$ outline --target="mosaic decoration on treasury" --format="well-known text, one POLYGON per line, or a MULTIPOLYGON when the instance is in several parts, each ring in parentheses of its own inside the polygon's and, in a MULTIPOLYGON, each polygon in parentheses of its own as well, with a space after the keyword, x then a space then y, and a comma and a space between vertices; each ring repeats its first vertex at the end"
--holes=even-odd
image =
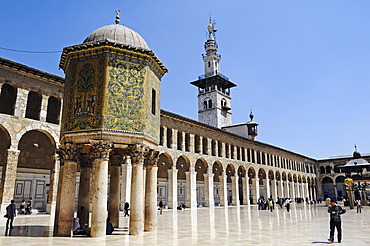
POLYGON ((142 133, 154 139, 159 140, 160 102, 160 80, 157 75, 147 63, 143 61, 114 54, 98 54, 100 55, 85 56, 72 59, 69 67, 67 76, 69 83, 66 84, 66 91, 65 95, 67 107, 62 131, 66 133, 103 129, 142 133), (156 113, 152 114, 151 110, 153 89, 157 95, 155 97, 156 113))
POLYGON ((144 86, 146 71, 145 66, 118 60, 119 59, 109 58, 108 62, 109 72, 109 78, 108 91, 106 99, 106 107, 104 112, 105 118, 103 124, 105 128, 109 129, 124 130, 138 132, 143 132, 145 124, 143 99, 145 91, 144 86))
POLYGON ((104 58, 100 58, 97 65, 97 60, 92 60, 88 63, 81 64, 81 69, 76 63, 72 63, 69 74, 70 82, 67 86, 66 93, 68 99, 67 104, 68 105, 64 127, 64 131, 71 131, 93 129, 101 128, 102 117, 101 112, 103 88, 104 58), (96 75, 96 70, 98 70, 98 75, 96 75), (98 80, 101 83, 97 83, 98 80))

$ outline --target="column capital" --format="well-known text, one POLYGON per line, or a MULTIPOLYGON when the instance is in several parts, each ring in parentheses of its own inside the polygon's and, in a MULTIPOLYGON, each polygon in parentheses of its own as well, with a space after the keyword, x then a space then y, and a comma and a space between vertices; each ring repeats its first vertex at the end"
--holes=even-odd
POLYGON ((70 161, 77 162, 77 158, 80 152, 81 148, 81 146, 79 146, 74 143, 64 143, 66 144, 59 145, 59 149, 56 150, 56 151, 59 156, 61 163, 61 165, 63 165, 65 161, 70 161))
POLYGON ((139 163, 143 164, 146 154, 149 150, 146 146, 138 144, 133 144, 128 146, 128 150, 131 157, 132 163, 132 165, 139 163))
POLYGON ((108 160, 109 158, 109 153, 112 151, 113 143, 109 141, 105 140, 90 140, 90 143, 92 146, 90 153, 91 158, 96 159, 104 159, 108 160))
POLYGON ((146 155, 145 165, 148 166, 157 166, 157 164, 159 157, 159 151, 158 151, 151 150, 147 152, 146 155))

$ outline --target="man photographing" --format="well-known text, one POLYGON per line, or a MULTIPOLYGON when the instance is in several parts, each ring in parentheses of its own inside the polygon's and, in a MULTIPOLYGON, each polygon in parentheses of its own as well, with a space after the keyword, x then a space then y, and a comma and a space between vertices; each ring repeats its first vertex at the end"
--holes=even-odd
POLYGON ((330 205, 328 209, 328 213, 330 214, 330 236, 328 240, 330 242, 334 242, 334 232, 335 228, 337 229, 338 243, 341 243, 342 236, 341 221, 341 215, 345 213, 346 213, 346 209, 343 207, 337 204, 337 202, 333 199, 330 200, 330 205))

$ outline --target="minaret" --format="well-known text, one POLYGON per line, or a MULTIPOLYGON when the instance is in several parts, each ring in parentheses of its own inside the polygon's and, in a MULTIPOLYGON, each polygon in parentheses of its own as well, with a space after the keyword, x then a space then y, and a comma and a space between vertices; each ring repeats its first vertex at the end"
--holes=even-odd
POLYGON ((231 103, 230 88, 237 86, 225 76, 220 73, 220 64, 221 56, 217 53, 218 47, 215 37, 215 32, 217 31, 214 27, 215 24, 210 17, 209 25, 207 29, 208 31, 208 38, 204 45, 206 53, 202 55, 204 63, 204 74, 198 77, 198 80, 190 83, 198 87, 198 120, 203 123, 220 128, 224 126, 232 124, 231 115, 231 103))

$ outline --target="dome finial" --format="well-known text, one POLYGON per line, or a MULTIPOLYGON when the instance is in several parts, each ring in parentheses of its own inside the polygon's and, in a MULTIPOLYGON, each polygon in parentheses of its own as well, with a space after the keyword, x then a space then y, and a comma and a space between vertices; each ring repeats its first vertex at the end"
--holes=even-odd
POLYGON ((250 116, 249 114, 250 120, 251 121, 253 121, 254 116, 252 111, 252 107, 250 110, 250 116))
POLYGON ((118 24, 120 23, 120 15, 121 11, 118 9, 115 10, 116 14, 116 18, 115 23, 118 24))
POLYGON ((357 146, 358 145, 354 144, 355 151, 357 152, 357 146))

